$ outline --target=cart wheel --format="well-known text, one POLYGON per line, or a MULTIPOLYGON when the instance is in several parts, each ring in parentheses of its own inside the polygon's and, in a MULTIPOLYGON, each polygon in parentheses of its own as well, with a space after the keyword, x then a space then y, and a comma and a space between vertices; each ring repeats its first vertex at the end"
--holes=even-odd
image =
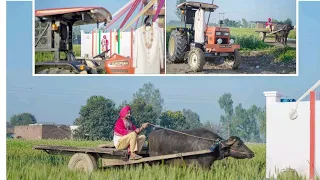
POLYGON ((232 68, 232 69, 236 70, 234 69, 238 69, 241 63, 241 57, 238 49, 235 49, 234 54, 234 62, 232 68))
POLYGON ((75 153, 71 158, 69 162, 68 167, 71 170, 79 170, 84 171, 90 173, 97 169, 97 162, 95 158, 91 155, 83 153, 75 153))
POLYGON ((188 57, 188 62, 191 70, 195 72, 199 72, 202 71, 203 67, 205 63, 205 57, 203 51, 199 48, 194 48, 189 52, 188 57))
POLYGON ((260 36, 259 36, 261 41, 263 41, 264 43, 266 35, 264 32, 260 32, 260 36))

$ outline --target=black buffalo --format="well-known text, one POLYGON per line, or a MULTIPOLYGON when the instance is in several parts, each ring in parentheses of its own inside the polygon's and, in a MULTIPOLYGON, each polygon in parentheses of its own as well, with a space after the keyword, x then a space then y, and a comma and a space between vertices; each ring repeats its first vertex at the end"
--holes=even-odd
MULTIPOLYGON (((189 166, 197 166, 205 169, 209 169, 211 167, 215 160, 219 160, 223 159, 227 157, 232 157, 238 159, 253 158, 254 154, 243 142, 240 138, 233 136, 226 140, 222 140, 222 138, 216 134, 211 131, 204 128, 198 128, 190 130, 182 131, 182 132, 196 136, 213 139, 220 139, 219 147, 216 147, 214 153, 191 156, 184 157, 183 159, 179 158, 165 161, 166 164, 182 164, 184 163, 189 166)), ((201 139, 193 137, 163 129, 157 130, 151 132, 149 136, 149 141, 148 146, 149 152, 149 156, 155 156, 187 152, 203 150, 209 149, 214 143, 213 141, 201 139)))

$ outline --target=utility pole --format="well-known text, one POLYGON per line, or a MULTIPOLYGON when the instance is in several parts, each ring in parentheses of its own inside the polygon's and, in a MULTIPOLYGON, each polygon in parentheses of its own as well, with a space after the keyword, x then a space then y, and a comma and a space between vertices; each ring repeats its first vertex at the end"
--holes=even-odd
POLYGON ((221 21, 220 15, 223 15, 223 19, 222 20, 224 20, 224 14, 226 13, 219 13, 219 21, 220 19, 221 21))

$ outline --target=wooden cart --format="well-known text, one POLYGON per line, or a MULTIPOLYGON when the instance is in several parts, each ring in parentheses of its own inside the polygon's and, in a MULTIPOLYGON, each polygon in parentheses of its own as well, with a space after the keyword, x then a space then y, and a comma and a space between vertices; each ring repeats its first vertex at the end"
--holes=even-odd
POLYGON ((114 146, 106 146, 102 148, 98 147, 81 147, 59 146, 55 146, 39 145, 37 146, 33 146, 33 149, 38 150, 43 150, 49 154, 56 155, 67 155, 72 156, 68 164, 68 168, 71 170, 81 170, 90 173, 98 168, 98 161, 100 160, 101 164, 101 168, 116 166, 121 166, 139 164, 178 158, 182 158, 188 156, 195 156, 203 154, 208 154, 213 152, 215 148, 209 148, 211 149, 190 152, 180 153, 165 155, 149 157, 146 147, 145 149, 144 147, 139 155, 143 156, 144 158, 137 160, 129 160, 129 155, 127 150, 116 150, 114 146))
POLYGON ((259 37, 261 41, 262 40, 264 42, 267 35, 276 35, 276 34, 281 32, 285 30, 283 30, 281 29, 276 31, 270 32, 266 30, 256 30, 255 32, 259 33, 259 37))

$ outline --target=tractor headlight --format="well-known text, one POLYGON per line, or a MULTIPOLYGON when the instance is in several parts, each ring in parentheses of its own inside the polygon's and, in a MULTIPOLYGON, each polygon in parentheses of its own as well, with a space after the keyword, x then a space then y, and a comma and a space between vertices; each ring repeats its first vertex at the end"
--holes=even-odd
POLYGON ((223 42, 221 38, 220 37, 217 41, 218 44, 221 44, 223 42))
POLYGON ((232 39, 230 39, 230 44, 234 44, 234 40, 232 39))
POLYGON ((216 32, 216 36, 221 36, 221 32, 216 32))
POLYGON ((229 36, 229 33, 227 32, 224 33, 225 36, 229 36))

